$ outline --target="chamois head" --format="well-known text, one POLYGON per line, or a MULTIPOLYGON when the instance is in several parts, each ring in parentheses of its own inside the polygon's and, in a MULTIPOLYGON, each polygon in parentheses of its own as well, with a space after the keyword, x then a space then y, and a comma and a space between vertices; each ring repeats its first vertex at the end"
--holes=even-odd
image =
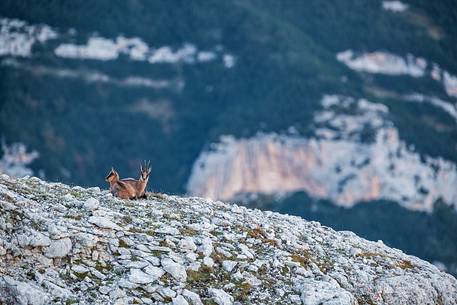
POLYGON ((140 180, 147 180, 151 172, 150 161, 147 162, 147 164, 145 160, 144 165, 144 166, 140 164, 140 180))
POLYGON ((111 182, 119 180, 119 174, 113 169, 115 168, 111 168, 110 172, 108 174, 105 179, 106 181, 111 182))

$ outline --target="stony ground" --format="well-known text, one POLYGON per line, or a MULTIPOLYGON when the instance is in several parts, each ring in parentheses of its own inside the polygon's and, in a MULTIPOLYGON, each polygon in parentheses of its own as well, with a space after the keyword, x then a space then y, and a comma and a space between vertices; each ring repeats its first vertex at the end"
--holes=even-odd
POLYGON ((367 241, 350 232, 336 232, 315 222, 307 222, 300 218, 248 209, 236 205, 196 198, 184 198, 150 193, 147 200, 125 201, 113 198, 109 192, 94 188, 86 189, 54 183, 46 183, 36 178, 12 179, 3 175, 0 179, 0 304, 180 304, 368 304, 457 304, 457 280, 428 263, 378 242, 367 241))

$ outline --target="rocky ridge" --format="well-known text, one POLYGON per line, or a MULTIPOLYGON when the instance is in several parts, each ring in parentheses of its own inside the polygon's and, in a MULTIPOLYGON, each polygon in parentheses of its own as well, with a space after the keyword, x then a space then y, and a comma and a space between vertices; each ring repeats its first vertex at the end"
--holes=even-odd
POLYGON ((386 246, 381 242, 369 242, 350 232, 337 232, 318 223, 305 221, 301 218, 249 209, 240 206, 198 198, 185 198, 150 193, 147 200, 125 201, 112 197, 109 192, 94 188, 73 187, 57 183, 47 183, 36 178, 13 179, 3 175, 0 179, 0 304, 163 304, 323 304, 457 304, 457 280, 424 261, 386 246))

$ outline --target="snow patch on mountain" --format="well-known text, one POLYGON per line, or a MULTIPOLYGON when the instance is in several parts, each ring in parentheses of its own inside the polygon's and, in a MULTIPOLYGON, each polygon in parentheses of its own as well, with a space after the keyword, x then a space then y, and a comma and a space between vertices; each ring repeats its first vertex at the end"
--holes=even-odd
POLYGON ((329 199, 339 205, 349 207, 360 202, 381 199, 393 200, 410 209, 426 211, 431 211, 434 202, 440 198, 450 205, 457 203, 457 191, 454 186, 457 182, 457 170, 455 164, 440 158, 422 157, 404 142, 400 140, 398 131, 388 119, 388 108, 383 105, 370 102, 364 99, 356 100, 349 97, 327 95, 322 98, 322 109, 314 116, 315 137, 309 138, 271 133, 248 138, 237 139, 232 136, 222 136, 219 143, 212 144, 209 150, 203 151, 195 162, 187 186, 188 193, 195 195, 226 200, 232 199, 241 194, 252 193, 274 194, 300 191, 304 191, 315 197, 329 199))

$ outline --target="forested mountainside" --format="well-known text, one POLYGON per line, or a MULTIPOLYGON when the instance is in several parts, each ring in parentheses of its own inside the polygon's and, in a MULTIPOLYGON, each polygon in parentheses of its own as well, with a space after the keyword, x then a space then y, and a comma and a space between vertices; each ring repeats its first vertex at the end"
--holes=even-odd
MULTIPOLYGON (((7 0, 0 3, 0 132, 5 153, 15 143, 26 144, 30 168, 15 168, 15 173, 31 173, 51 180, 87 186, 105 186, 104 176, 112 165, 124 176, 137 176, 139 163, 146 158, 152 161, 151 188, 155 190, 243 201, 247 204, 260 204, 250 199, 258 195, 263 201, 262 208, 282 209, 288 202, 287 212, 309 217, 322 217, 302 212, 314 202, 331 202, 330 206, 318 206, 331 214, 340 211, 340 206, 353 209, 377 209, 376 203, 385 202, 399 205, 384 211, 388 220, 393 213, 417 215, 433 223, 430 232, 440 232, 441 228, 432 220, 435 205, 445 204, 447 212, 442 224, 447 234, 433 234, 446 249, 425 245, 412 254, 422 255, 427 247, 436 251, 421 257, 451 266, 457 261, 450 254, 457 241, 447 237, 455 221, 457 142, 457 12, 454 1, 322 1, 316 0, 298 1, 122 1, 72 2, 7 0)), ((409 250, 408 230, 398 227, 399 243, 388 233, 385 242, 409 250)), ((4 173, 12 162, 4 152, 0 167, 4 173)), ((378 230, 366 225, 358 233, 368 237, 378 230)), ((343 225, 349 228, 358 224, 352 219, 343 225)), ((328 225, 343 226, 336 219, 328 225)), ((386 223, 380 230, 388 230, 386 223)))

